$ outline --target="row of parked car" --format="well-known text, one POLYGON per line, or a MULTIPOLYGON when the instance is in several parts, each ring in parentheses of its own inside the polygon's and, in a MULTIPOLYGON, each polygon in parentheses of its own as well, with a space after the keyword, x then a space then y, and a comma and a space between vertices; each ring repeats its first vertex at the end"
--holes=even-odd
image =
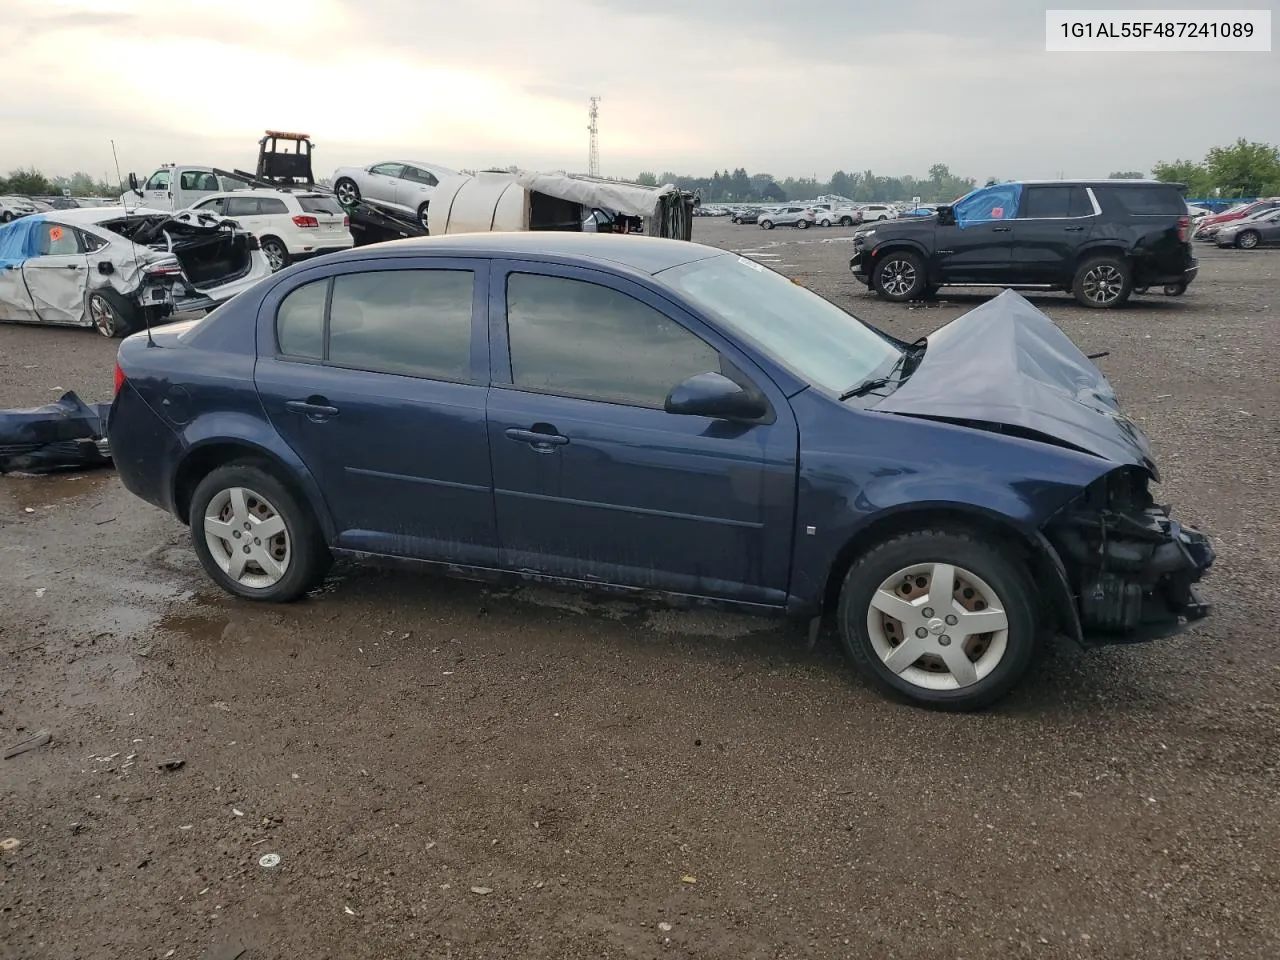
POLYGON ((1212 241, 1224 248, 1253 249, 1262 246, 1280 244, 1280 197, 1272 197, 1239 204, 1219 214, 1208 214, 1197 219, 1194 234, 1195 240, 1212 241))
POLYGON ((903 215, 896 206, 887 203, 847 204, 838 201, 824 200, 812 202, 793 202, 775 205, 732 209, 727 214, 734 223, 757 225, 764 229, 772 229, 779 226, 787 226, 805 229, 810 227, 853 226, 866 222, 891 220, 903 215))
POLYGON ((8 223, 23 216, 55 210, 89 208, 118 204, 118 200, 96 197, 71 197, 67 196, 31 197, 10 195, 0 197, 0 223, 8 223))

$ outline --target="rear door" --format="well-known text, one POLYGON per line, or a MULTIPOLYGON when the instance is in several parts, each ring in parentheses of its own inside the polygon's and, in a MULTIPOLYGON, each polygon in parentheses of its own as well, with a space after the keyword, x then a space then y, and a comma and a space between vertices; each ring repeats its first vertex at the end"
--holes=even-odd
POLYGON ((25 260, 22 265, 22 278, 33 302, 36 318, 43 322, 62 324, 81 324, 85 313, 88 258, 84 241, 79 230, 45 219, 35 227, 36 255, 25 260))
POLYGON ((235 220, 247 231, 261 238, 265 232, 269 232, 270 220, 261 215, 260 198, 253 196, 233 196, 225 197, 224 216, 235 220))
POLYGON ((433 189, 438 183, 437 179, 431 172, 409 165, 405 165, 402 176, 397 187, 397 201, 400 205, 417 211, 423 203, 429 202, 433 189))
POLYGON ((497 558, 490 462, 485 426, 485 398, 488 390, 487 261, 426 258, 410 261, 398 258, 315 267, 280 285, 265 299, 259 318, 255 381, 270 420, 317 479, 337 528, 337 547, 435 561, 492 566, 497 558))
POLYGON ((513 262, 495 265, 491 289, 492 386, 487 410, 502 565, 507 568, 552 576, 769 604, 784 603, 789 580, 798 433, 787 399, 736 350, 654 292, 629 280, 592 270, 513 262), (662 405, 669 390, 687 377, 716 370, 763 391, 775 410, 768 422, 744 424, 666 413, 662 405))
POLYGON ((1013 223, 1013 241, 1011 282, 1037 284, 1060 282, 1071 274, 1077 253, 1090 236, 1097 217, 1097 211, 1085 187, 1077 185, 1035 185, 1025 186, 1017 219, 1013 223))

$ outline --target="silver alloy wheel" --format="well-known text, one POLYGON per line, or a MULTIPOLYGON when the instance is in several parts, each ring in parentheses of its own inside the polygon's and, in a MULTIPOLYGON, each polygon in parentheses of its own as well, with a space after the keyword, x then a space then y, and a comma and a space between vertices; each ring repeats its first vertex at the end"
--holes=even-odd
POLYGON ((917 273, 915 266, 909 259, 891 259, 884 264, 881 269, 881 284, 885 292, 893 296, 905 296, 912 290, 916 283, 917 273))
POLYGON ((899 570, 884 581, 873 595, 867 613, 868 636, 876 653, 887 668, 912 685, 931 690, 953 690, 972 686, 990 675, 1002 661, 1008 647, 1008 618, 1001 600, 991 586, 969 570, 946 563, 921 563, 899 570))
POLYGON ((261 246, 262 251, 267 259, 272 272, 277 272, 285 266, 286 253, 281 243, 275 240, 271 240, 261 246))
POLYGON ((349 205, 353 203, 358 199, 357 194, 357 189, 354 183, 348 180, 342 180, 337 185, 335 189, 336 195, 340 203, 344 205, 349 205))
POLYGON ((429 229, 429 214, 428 205, 424 204, 419 210, 419 222, 424 229, 429 229))
POLYGON ((1093 303, 1102 304, 1112 303, 1118 299, 1123 288, 1124 278, 1119 269, 1108 263, 1100 263, 1090 268, 1085 274, 1082 285, 1084 296, 1093 303))
POLYGON ((105 298, 98 294, 92 294, 88 303, 90 318, 94 327, 103 336, 109 338, 114 337, 118 328, 118 319, 112 306, 105 298))
POLYGON ((1246 231, 1239 236, 1237 242, 1239 247, 1245 249, 1253 249, 1259 244, 1259 235, 1253 231, 1246 231))
POLYGON ((291 560, 291 539, 283 518, 270 502, 255 491, 242 487, 232 487, 220 491, 211 499, 205 511, 203 522, 206 544, 214 560, 226 575, 243 586, 255 589, 264 589, 276 585, 286 574, 291 560))

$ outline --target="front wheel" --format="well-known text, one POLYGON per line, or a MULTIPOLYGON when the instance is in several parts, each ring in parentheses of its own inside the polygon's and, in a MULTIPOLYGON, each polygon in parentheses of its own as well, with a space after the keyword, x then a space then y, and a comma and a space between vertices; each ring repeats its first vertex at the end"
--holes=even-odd
POLYGON ((263 253, 266 258, 273 273, 283 269, 290 264, 290 257, 287 249, 280 239, 273 237, 268 237, 263 239, 260 246, 263 253))
POLYGON ((1258 246, 1261 238, 1259 233, 1254 230, 1247 230, 1240 233, 1235 240, 1235 244, 1238 248, 1245 249, 1253 249, 1258 246))
POLYGON ((768 220, 763 220, 759 222, 762 229, 769 230, 773 229, 774 225, 772 221, 768 220))
POLYGON ((848 227, 853 225, 854 221, 852 217, 846 216, 842 216, 839 222, 842 227, 848 227))
POLYGON ((923 706, 956 711, 980 710, 1006 695, 1019 681, 1031 662, 1036 642, 1037 625, 1034 586, 1027 575, 1025 560, 992 541, 949 530, 909 533, 884 542, 863 555, 847 573, 840 597, 838 619, 844 647, 860 676, 881 690, 923 706))
POLYGON ((820 223, 820 226, 827 228, 831 227, 832 221, 829 219, 824 218, 820 223))
POLYGON ((1132 292, 1132 279, 1130 267, 1124 259, 1112 256, 1102 256, 1087 260, 1078 267, 1073 281, 1072 290, 1075 299, 1082 305, 1089 308, 1102 309, 1123 305, 1129 298, 1132 292))
POLYGON ((799 229, 807 229, 811 224, 806 220, 802 219, 797 221, 796 226, 799 229))
POLYGON ((277 602, 293 601, 321 582, 332 560, 312 511, 270 471, 257 463, 237 462, 213 470, 197 486, 190 505, 190 529, 194 549, 205 571, 226 591, 247 599, 277 602))
POLYGON ((0 213, 0 222, 7 223, 11 222, 14 218, 13 212, 7 210, 0 213))
POLYGON ((358 186, 354 181, 349 178, 340 178, 335 184, 334 188, 336 197, 341 204, 345 206, 349 206, 357 202, 361 199, 361 194, 358 186))
POLYGON ((428 215, 429 202, 424 202, 417 208, 417 219, 423 229, 428 231, 429 227, 428 215))
POLYGON ((924 262, 919 255, 909 251, 897 251, 888 253, 874 270, 872 277, 872 287, 881 298, 895 302, 903 302, 918 298, 927 287, 924 262))

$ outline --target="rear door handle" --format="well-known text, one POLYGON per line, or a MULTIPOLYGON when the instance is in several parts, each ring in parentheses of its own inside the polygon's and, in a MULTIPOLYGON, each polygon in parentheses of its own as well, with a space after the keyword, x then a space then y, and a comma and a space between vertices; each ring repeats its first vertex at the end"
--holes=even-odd
POLYGON ((1011 228, 1007 227, 997 227, 993 228, 993 232, 1010 232, 1011 228))
POLYGON ((1064 228, 1066 232, 1082 232, 1085 228, 1081 226, 1071 226, 1064 228))
POLYGON ((322 422, 339 414, 338 408, 330 405, 326 399, 321 397, 312 397, 305 400, 294 400, 286 401, 285 406, 288 411, 305 416, 314 422, 322 422))
POLYGON ((520 442, 528 443, 535 452, 542 453, 552 453, 556 447, 567 445, 570 439, 561 435, 518 428, 510 428, 505 431, 505 435, 510 439, 520 442))

